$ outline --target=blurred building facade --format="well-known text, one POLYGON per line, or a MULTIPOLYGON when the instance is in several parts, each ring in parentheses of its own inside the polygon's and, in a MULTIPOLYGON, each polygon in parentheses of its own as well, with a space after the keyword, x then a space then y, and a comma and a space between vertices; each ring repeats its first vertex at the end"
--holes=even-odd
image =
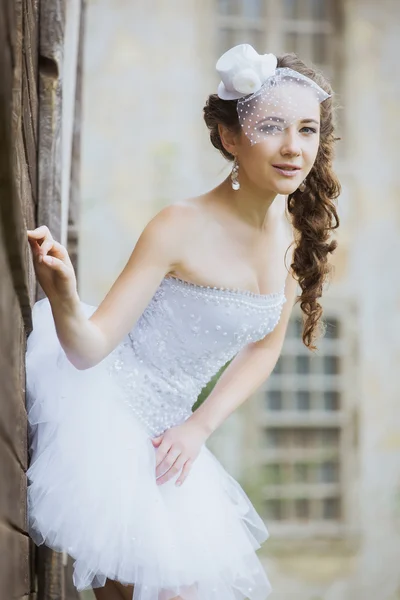
POLYGON ((393 600, 400 597, 400 410, 398 401, 400 345, 400 286, 396 258, 400 253, 399 177, 395 162, 399 129, 399 77, 395 78, 400 24, 400 4, 395 0, 280 0, 172 0, 167 3, 160 0, 90 0, 88 8, 85 61, 85 86, 82 179, 83 197, 79 270, 81 298, 99 303, 124 265, 145 223, 166 204, 207 191, 229 173, 229 167, 212 147, 201 114, 206 98, 219 84, 214 65, 221 53, 237 43, 251 43, 259 53, 292 51, 324 72, 335 89, 338 112, 338 141, 335 165, 343 190, 338 205, 341 224, 334 261, 335 273, 323 299, 327 332, 314 356, 301 344, 299 307, 295 307, 281 357, 267 384, 227 420, 212 442, 218 457, 244 486, 272 533, 263 550, 277 600, 393 600))

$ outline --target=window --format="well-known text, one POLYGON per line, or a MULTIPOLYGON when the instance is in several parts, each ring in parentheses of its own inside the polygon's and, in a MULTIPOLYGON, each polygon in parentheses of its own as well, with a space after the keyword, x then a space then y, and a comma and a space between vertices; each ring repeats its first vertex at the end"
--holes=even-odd
POLYGON ((348 443, 348 416, 354 408, 356 380, 354 342, 356 335, 354 313, 341 299, 335 307, 324 306, 324 320, 327 326, 326 334, 318 343, 318 351, 314 354, 310 353, 301 341, 302 324, 299 307, 294 308, 281 354, 272 374, 262 389, 257 393, 256 404, 259 408, 256 420, 261 442, 260 455, 260 479, 263 517, 275 533, 291 534, 299 529, 304 534, 338 535, 343 532, 346 520, 346 493, 351 494, 351 488, 348 443))
POLYGON ((218 56, 236 44, 249 43, 260 53, 272 52, 278 54, 285 52, 295 52, 303 60, 312 64, 318 69, 322 70, 337 89, 337 85, 334 81, 338 58, 337 34, 340 27, 340 2, 335 0, 216 0, 218 31, 216 52, 218 56))
POLYGON ((218 56, 233 46, 242 43, 249 43, 260 53, 266 53, 265 24, 265 14, 266 4, 265 0, 217 0, 217 10, 219 26, 218 29, 218 56))

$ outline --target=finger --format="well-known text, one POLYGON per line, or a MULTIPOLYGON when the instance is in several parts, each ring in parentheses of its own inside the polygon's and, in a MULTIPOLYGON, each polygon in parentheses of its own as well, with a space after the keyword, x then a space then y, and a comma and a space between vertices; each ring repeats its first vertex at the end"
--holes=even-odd
POLYGON ((157 479, 157 485, 161 485, 174 477, 182 468, 185 464, 185 457, 181 455, 171 467, 167 472, 157 479))
POLYGON ((181 474, 175 483, 176 486, 180 486, 186 479, 191 469, 192 463, 192 459, 188 459, 184 465, 181 474))
POLYGON ((156 450, 156 468, 163 461, 166 455, 171 447, 171 442, 169 442, 164 438, 160 445, 159 446, 156 450))
POLYGON ((42 245, 42 249, 45 244, 51 245, 47 252, 49 254, 59 259, 64 261, 68 261, 69 257, 68 253, 66 249, 62 244, 55 240, 52 240, 48 242, 47 241, 42 245))
POLYGON ((40 246, 36 240, 32 239, 28 239, 28 241, 32 250, 32 252, 35 258, 40 254, 40 246))
MULTIPOLYGON (((63 262, 70 267, 71 264, 68 253, 65 247, 58 242, 54 240, 48 242, 48 244, 51 247, 46 251, 45 245, 47 242, 44 242, 41 247, 33 249, 34 255, 38 262, 42 263, 45 256, 51 256, 63 262)), ((46 263, 51 265, 51 261, 46 263)))
POLYGON ((165 456, 161 463, 157 465, 156 472, 156 477, 159 477, 161 475, 171 467, 175 462, 178 458, 182 452, 178 449, 170 449, 170 450, 165 456))
POLYGON ((40 248, 40 252, 42 255, 46 255, 53 247, 54 243, 54 241, 51 237, 51 239, 45 239, 45 241, 41 244, 40 248))
POLYGON ((27 230, 28 237, 30 237, 34 239, 41 239, 47 237, 52 237, 51 233, 47 226, 43 225, 38 227, 33 230, 27 230))
POLYGON ((67 276, 68 274, 67 268, 64 262, 57 258, 49 255, 47 255, 42 257, 43 263, 44 264, 54 270, 64 274, 67 276))

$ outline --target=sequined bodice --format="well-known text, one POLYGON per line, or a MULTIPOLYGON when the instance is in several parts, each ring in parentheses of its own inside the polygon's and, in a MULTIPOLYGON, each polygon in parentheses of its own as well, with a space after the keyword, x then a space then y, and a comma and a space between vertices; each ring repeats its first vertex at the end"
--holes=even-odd
POLYGON ((112 369, 118 370, 118 379, 123 387, 127 404, 142 421, 151 435, 159 435, 166 429, 183 422, 192 412, 192 408, 201 390, 226 362, 235 356, 246 344, 259 340, 272 331, 278 322, 285 300, 284 289, 275 293, 263 295, 245 291, 202 286, 172 277, 165 277, 132 331, 110 356, 112 361, 112 369))

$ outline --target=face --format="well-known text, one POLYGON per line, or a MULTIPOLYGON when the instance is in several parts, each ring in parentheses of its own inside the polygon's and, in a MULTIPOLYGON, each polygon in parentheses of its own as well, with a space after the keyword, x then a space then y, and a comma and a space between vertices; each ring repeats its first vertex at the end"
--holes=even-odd
POLYGON ((254 103, 250 106, 242 105, 243 112, 238 112, 242 128, 235 153, 238 158, 242 182, 244 175, 254 185, 263 190, 285 195, 292 193, 296 190, 309 173, 316 159, 320 138, 320 103, 316 94, 312 89, 291 83, 274 89, 262 103, 254 103), (295 170, 284 169, 284 165, 292 165, 299 168, 295 170))

